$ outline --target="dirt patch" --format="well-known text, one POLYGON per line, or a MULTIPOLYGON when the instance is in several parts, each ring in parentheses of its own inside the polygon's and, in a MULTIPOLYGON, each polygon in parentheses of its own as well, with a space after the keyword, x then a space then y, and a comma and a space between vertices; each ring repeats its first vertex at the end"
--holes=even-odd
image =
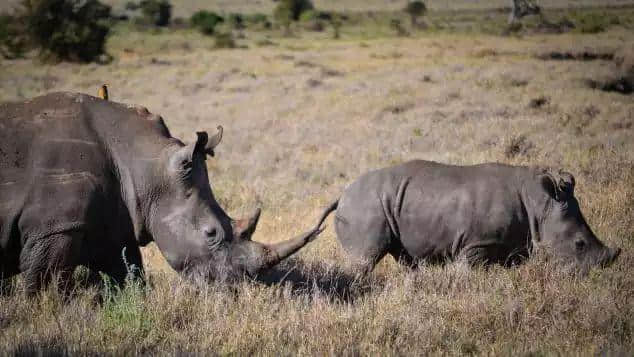
POLYGON ((549 104, 550 102, 550 98, 545 96, 539 96, 541 97, 534 98, 529 101, 528 106, 530 108, 534 109, 541 108, 549 104))
POLYGON ((558 23, 553 23, 545 20, 538 23, 536 27, 531 31, 535 33, 548 34, 559 34, 563 33, 568 32, 574 29, 575 27, 574 23, 568 19, 564 18, 557 22, 558 23))
POLYGON ((594 80, 590 79, 585 82, 590 88, 597 89, 608 92, 617 92, 623 94, 632 94, 634 91, 634 82, 624 77, 618 77, 616 78, 600 80, 594 80))
POLYGON ((613 75, 600 79, 589 79, 585 82, 590 88, 599 89, 608 92, 617 92, 623 94, 632 94, 634 91, 634 45, 620 50, 613 56, 613 75))
POLYGON ((398 104, 390 105, 382 109, 381 113, 384 114, 390 113, 394 115, 398 115, 403 113, 415 107, 413 103, 401 103, 403 104, 398 104))
POLYGON ((586 49, 579 51, 573 51, 575 50, 568 51, 552 50, 541 52, 536 54, 535 57, 542 60, 572 60, 583 61, 604 60, 609 61, 613 60, 615 55, 613 51, 600 51, 588 49, 586 49))

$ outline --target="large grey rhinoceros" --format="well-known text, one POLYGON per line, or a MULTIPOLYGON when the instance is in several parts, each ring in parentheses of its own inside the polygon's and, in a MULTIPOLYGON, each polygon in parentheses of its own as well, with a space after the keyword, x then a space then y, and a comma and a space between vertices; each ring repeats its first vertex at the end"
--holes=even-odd
POLYGON ((574 194, 575 179, 567 172, 553 173, 547 170, 498 164, 485 164, 470 166, 451 166, 429 161, 415 160, 396 166, 369 172, 348 186, 339 201, 335 219, 335 227, 338 238, 344 248, 354 259, 353 264, 363 273, 369 273, 378 261, 388 254, 405 264, 415 264, 421 261, 442 262, 463 257, 472 265, 496 263, 510 265, 527 256, 535 245, 547 247, 558 256, 585 266, 610 264, 618 257, 620 250, 608 248, 598 240, 584 219, 574 194))
POLYGON ((328 209, 313 229, 293 239, 275 244, 261 244, 250 240, 259 218, 259 209, 250 219, 232 220, 215 200, 210 186, 205 160, 207 155, 213 155, 215 146, 220 142, 222 131, 210 139, 205 132, 199 132, 196 143, 188 145, 171 136, 161 117, 151 114, 143 107, 124 105, 81 94, 53 93, 20 103, 0 104, 0 278, 8 278, 22 272, 29 292, 37 291, 49 281, 52 273, 58 272, 63 283, 67 282, 76 266, 81 265, 106 274, 119 283, 123 281, 131 265, 136 265, 140 274, 143 267, 139 247, 154 241, 172 268, 189 276, 201 276, 208 279, 256 274, 260 270, 273 266, 305 245, 319 234, 328 209))

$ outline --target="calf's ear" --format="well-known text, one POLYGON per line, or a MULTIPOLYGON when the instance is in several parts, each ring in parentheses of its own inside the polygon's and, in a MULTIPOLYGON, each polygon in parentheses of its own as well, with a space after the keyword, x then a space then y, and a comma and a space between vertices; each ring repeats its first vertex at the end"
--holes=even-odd
POLYGON ((554 178, 551 174, 546 172, 546 173, 541 174, 539 177, 540 183, 542 187, 548 194, 548 195, 557 200, 559 200, 557 186, 556 182, 554 178))
POLYGON ((560 179, 559 177, 558 187, 557 187, 560 192, 562 197, 567 198, 571 197, 574 193, 575 181, 574 176, 570 173, 560 170, 559 173, 560 179))
POLYGON ((557 180, 550 172, 545 172, 540 175, 540 181, 541 185, 551 197, 558 201, 565 201, 573 196, 574 192, 575 180, 573 175, 567 172, 560 170, 558 174, 559 178, 557 180))

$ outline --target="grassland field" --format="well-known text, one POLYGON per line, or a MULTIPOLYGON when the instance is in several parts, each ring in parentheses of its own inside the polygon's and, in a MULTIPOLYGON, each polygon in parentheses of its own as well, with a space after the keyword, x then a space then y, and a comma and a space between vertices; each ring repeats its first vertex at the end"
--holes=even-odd
MULTIPOLYGON (((549 21, 592 19, 601 23, 602 31, 585 33, 578 28, 559 34, 541 32, 538 19, 527 19, 525 31, 502 37, 507 14, 489 9, 506 6, 506 1, 428 1, 427 29, 412 28, 399 10, 404 1, 318 1, 315 7, 347 12, 351 21, 342 26, 340 39, 333 39, 331 28, 315 33, 295 23, 290 37, 279 29, 234 31, 238 48, 216 49, 213 39, 186 27, 144 31, 124 22, 114 27, 106 48, 115 60, 108 64, 41 63, 34 54, 19 60, 0 60, 0 101, 21 100, 52 91, 75 91, 95 94, 102 83, 108 84, 112 101, 140 104, 163 116, 173 135, 190 142, 198 129, 213 132, 218 124, 225 127, 225 137, 208 164, 214 194, 232 217, 242 216, 261 206, 264 213, 253 240, 270 242, 285 239, 312 226, 323 207, 340 195, 345 186, 366 171, 416 158, 455 164, 494 162, 563 168, 576 175, 576 195, 589 224, 605 243, 625 249, 617 263, 605 270, 592 270, 588 276, 570 275, 541 255, 516 268, 469 268, 462 262, 409 270, 386 258, 368 279, 356 278, 347 268, 347 258, 336 241, 331 219, 320 238, 262 279, 269 283, 246 281, 230 288, 218 282, 200 288, 176 275, 153 244, 143 249, 148 288, 131 285, 122 291, 77 287, 75 298, 65 302, 52 287, 37 298, 26 298, 19 279, 13 292, 0 298, 0 353, 120 354, 353 355, 631 355, 634 348, 634 95, 598 89, 588 83, 610 79, 618 69, 613 58, 634 55, 634 3, 625 1, 552 0, 544 12, 549 21), (408 36, 397 36, 389 25, 392 18, 401 19, 408 36), (96 295, 105 295, 104 302, 96 303, 96 295)), ((207 1, 204 6, 222 12, 271 12, 272 1, 207 1)), ((189 17, 198 7, 196 1, 173 1, 175 16, 189 17)), ((124 1, 111 0, 116 8, 124 1)))

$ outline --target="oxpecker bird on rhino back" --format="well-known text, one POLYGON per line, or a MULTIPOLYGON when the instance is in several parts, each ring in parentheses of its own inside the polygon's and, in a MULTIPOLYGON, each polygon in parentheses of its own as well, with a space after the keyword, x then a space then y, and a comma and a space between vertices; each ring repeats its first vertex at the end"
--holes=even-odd
POLYGON ((471 265, 496 263, 506 265, 514 264, 529 256, 534 246, 542 247, 565 260, 585 267, 610 264, 618 257, 620 250, 606 247, 594 234, 584 219, 574 194, 575 180, 571 174, 561 171, 557 173, 547 170, 498 164, 485 164, 470 166, 453 166, 427 161, 417 160, 367 173, 347 187, 339 202, 335 220, 335 228, 339 241, 354 260, 354 264, 364 273, 371 271, 377 262, 388 253, 402 263, 414 265, 422 261, 439 262, 451 261, 464 257, 471 265))
POLYGON ((250 240, 258 222, 259 210, 250 218, 234 220, 230 218, 218 204, 211 190, 205 159, 221 141, 222 129, 210 139, 205 131, 197 133, 197 142, 187 145, 171 136, 162 118, 142 107, 125 105, 82 94, 54 93, 24 102, 0 104, 0 279, 23 273, 28 291, 36 291, 49 281, 53 273, 59 273, 63 283, 67 282, 76 266, 83 265, 106 274, 121 283, 133 264, 141 274, 143 266, 139 247, 154 241, 172 268, 182 273, 210 279, 222 277, 233 278, 254 274, 275 264, 307 244, 321 232, 321 225, 328 211, 313 229, 293 239, 276 244, 261 244, 250 240))

